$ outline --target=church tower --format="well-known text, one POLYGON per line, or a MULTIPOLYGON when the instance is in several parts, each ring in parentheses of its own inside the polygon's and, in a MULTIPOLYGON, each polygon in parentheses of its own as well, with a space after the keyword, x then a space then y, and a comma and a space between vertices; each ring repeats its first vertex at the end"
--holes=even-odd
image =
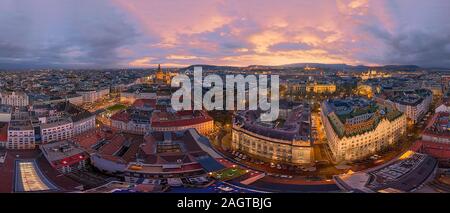
POLYGON ((164 73, 161 68, 160 64, 158 64, 158 69, 156 73, 156 80, 161 82, 162 81, 164 80, 164 73))

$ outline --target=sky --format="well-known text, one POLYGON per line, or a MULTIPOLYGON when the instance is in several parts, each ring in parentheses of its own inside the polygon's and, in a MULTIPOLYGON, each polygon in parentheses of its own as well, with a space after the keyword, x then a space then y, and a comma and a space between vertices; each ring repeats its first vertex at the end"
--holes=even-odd
POLYGON ((357 65, 415 64, 424 67, 450 67, 450 22, 448 16, 450 9, 450 1, 445 0, 243 0, 61 0, 0 0, 0 69, 25 68, 112 68, 133 67, 138 68, 153 67, 159 64, 170 67, 203 64, 242 66, 255 65, 279 65, 297 63, 343 63, 357 65))

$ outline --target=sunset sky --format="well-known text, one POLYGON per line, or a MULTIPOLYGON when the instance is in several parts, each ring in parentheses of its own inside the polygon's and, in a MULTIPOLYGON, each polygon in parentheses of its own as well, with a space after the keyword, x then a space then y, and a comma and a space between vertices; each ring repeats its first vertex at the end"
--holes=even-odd
POLYGON ((255 64, 264 65, 276 65, 307 62, 322 63, 338 63, 376 65, 391 64, 414 64, 426 67, 450 67, 450 0, 277 0, 165 0, 0 0, 0 68, 102 68, 125 67, 152 67, 159 63, 165 66, 181 66, 195 64, 236 65, 243 66, 255 64))

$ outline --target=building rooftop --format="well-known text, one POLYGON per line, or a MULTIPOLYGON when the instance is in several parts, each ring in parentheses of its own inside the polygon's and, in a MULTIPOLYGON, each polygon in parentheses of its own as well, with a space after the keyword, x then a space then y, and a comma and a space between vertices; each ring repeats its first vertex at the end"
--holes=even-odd
POLYGON ((397 159, 386 164, 380 167, 377 167, 364 172, 349 173, 337 176, 334 178, 339 186, 345 190, 350 191, 373 192, 387 191, 408 192, 413 191, 429 180, 437 167, 437 161, 433 158, 425 154, 417 153, 413 151, 407 151, 397 159))
POLYGON ((374 101, 368 100, 364 98, 350 98, 346 99, 330 99, 324 102, 324 104, 328 112, 334 112, 338 115, 342 122, 345 122, 347 118, 351 118, 356 117, 363 114, 369 113, 373 113, 378 110, 378 105, 374 101))
POLYGON ((53 165, 57 167, 61 166, 70 165, 89 158, 89 155, 82 149, 77 145, 71 142, 67 141, 62 141, 46 144, 41 145, 40 148, 42 152, 48 161, 53 165))
POLYGON ((450 113, 446 112, 439 112, 441 113, 436 113, 432 118, 426 127, 422 134, 438 137, 450 138, 450 113))
POLYGON ((178 111, 176 112, 168 110, 163 110, 158 112, 154 112, 152 116, 152 127, 170 127, 185 126, 198 124, 214 120, 204 111, 196 111, 192 110, 178 111))
POLYGON ((197 138, 198 134, 191 132, 196 130, 185 130, 187 131, 171 132, 154 132, 144 137, 145 143, 141 147, 139 154, 139 158, 143 160, 148 163, 152 164, 159 163, 157 164, 184 163, 189 163, 196 162, 196 157, 206 155, 206 154, 198 144, 199 137, 197 138))
POLYGON ((407 90, 391 92, 393 93, 386 96, 393 102, 405 105, 415 106, 423 102, 423 101, 427 96, 431 96, 432 94, 433 93, 429 90, 425 89, 417 89, 413 90, 407 90))
POLYGON ((143 136, 121 133, 117 133, 112 135, 112 137, 108 138, 100 138, 97 142, 92 148, 96 150, 96 153, 104 158, 110 159, 111 161, 126 162, 135 161, 137 152, 140 146, 143 142, 143 136))
POLYGON ((151 108, 155 109, 156 107, 156 101, 158 100, 154 99, 137 99, 133 104, 132 106, 134 107, 141 108, 151 108))
POLYGON ((152 114, 153 110, 146 110, 132 107, 118 112, 111 117, 112 121, 113 120, 121 121, 127 123, 131 121, 135 122, 136 123, 143 123, 148 124, 151 122, 152 114))
POLYGON ((307 104, 302 104, 298 103, 294 106, 291 104, 283 104, 279 106, 283 110, 283 106, 288 107, 289 111, 288 115, 273 122, 261 122, 259 118, 262 112, 257 110, 249 110, 240 112, 234 117, 233 121, 234 125, 251 132, 259 135, 271 138, 288 141, 301 140, 307 142, 311 141, 310 132, 311 132, 310 128, 310 106, 307 104))
POLYGON ((323 102, 322 107, 323 113, 327 116, 335 131, 339 137, 357 135, 372 130, 378 126, 379 122, 383 119, 387 119, 390 121, 394 120, 401 116, 403 113, 391 107, 378 104, 373 101, 362 98, 351 98, 347 99, 338 99, 332 100, 330 99, 323 102))
POLYGON ((90 112, 69 102, 61 102, 61 103, 56 104, 54 108, 58 111, 64 112, 71 117, 71 118, 73 122, 77 122, 93 116, 95 115, 90 112))
POLYGON ((157 88, 148 85, 142 84, 137 84, 139 85, 134 85, 129 88, 124 92, 129 93, 155 93, 156 95, 157 89, 157 88))
POLYGON ((69 118, 71 117, 49 117, 45 123, 41 123, 41 125, 40 125, 42 129, 51 128, 67 124, 71 123, 73 121, 69 118))
POLYGON ((114 132, 108 133, 96 131, 89 132, 89 138, 83 137, 75 137, 74 141, 79 144, 81 149, 86 150, 93 155, 97 155, 106 160, 128 165, 128 170, 133 170, 136 163, 139 164, 139 172, 160 173, 182 172, 205 169, 199 161, 212 168, 220 168, 217 165, 211 166, 215 161, 215 156, 210 155, 209 150, 205 151, 204 143, 209 140, 198 134, 194 128, 189 130, 173 132, 152 132, 144 136, 114 132), (205 163, 205 156, 211 156, 211 158, 205 163))
POLYGON ((8 130, 20 131, 29 130, 33 130, 33 128, 30 120, 12 120, 9 124, 9 126, 8 130))

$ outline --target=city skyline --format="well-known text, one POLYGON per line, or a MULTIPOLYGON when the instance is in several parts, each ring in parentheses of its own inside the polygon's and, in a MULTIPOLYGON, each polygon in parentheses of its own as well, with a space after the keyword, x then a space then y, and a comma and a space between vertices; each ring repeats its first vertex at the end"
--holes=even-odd
POLYGON ((225 1, 125 1, 121 0, 105 1, 7 1, 0 2, 0 27, 4 29, 0 37, 0 69, 59 68, 139 68, 155 67, 159 63, 166 67, 185 66, 192 64, 206 64, 240 66, 256 65, 282 65, 296 63, 342 63, 356 65, 414 64, 423 67, 450 67, 450 24, 446 22, 446 13, 450 8, 449 1, 374 1, 364 0, 308 1, 284 1, 280 3, 273 1, 256 2, 252 1, 241 2, 225 1))

